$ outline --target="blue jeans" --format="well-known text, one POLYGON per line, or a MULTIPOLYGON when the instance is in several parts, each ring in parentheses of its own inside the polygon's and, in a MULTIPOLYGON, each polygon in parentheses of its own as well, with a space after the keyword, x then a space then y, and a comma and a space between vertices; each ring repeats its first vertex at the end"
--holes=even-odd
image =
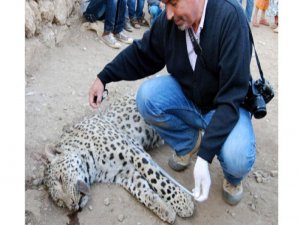
POLYGON ((129 19, 141 19, 143 16, 143 11, 145 0, 127 0, 128 14, 129 19), (136 4, 137 2, 137 6, 136 4))
POLYGON ((106 0, 91 0, 88 4, 87 8, 86 8, 85 12, 83 12, 84 17, 90 22, 94 22, 97 20, 98 20, 104 15, 106 6, 106 0))
MULTIPOLYGON (((247 0, 246 7, 245 11, 247 19, 249 23, 251 22, 252 14, 253 10, 254 2, 253 0, 247 0)), ((240 4, 242 4, 242 0, 239 0, 240 4)))
POLYGON ((119 33, 124 29, 125 23, 126 0, 91 0, 85 12, 84 13, 85 18, 90 22, 94 22, 99 19, 102 14, 103 14, 102 10, 104 4, 105 11, 105 15, 104 32, 110 33, 111 32, 115 33, 119 33))
MULTIPOLYGON (((138 110, 145 120, 149 122, 171 148, 175 150, 177 155, 184 155, 191 151, 195 145, 198 137, 199 128, 205 130, 209 123, 215 111, 213 110, 203 115, 200 109, 190 100, 186 98, 178 82, 172 76, 168 75, 148 80, 143 83, 139 89, 136 97, 138 110)), ((255 137, 251 121, 251 116, 249 112, 240 107, 240 117, 236 125, 232 130, 217 156, 223 170, 224 176, 230 183, 235 185, 240 183, 245 176, 249 173, 255 161, 256 155, 255 137)))
POLYGON ((119 33, 124 29, 125 23, 126 2, 126 1, 127 0, 107 0, 105 16, 104 32, 108 32, 119 33))
POLYGON ((162 11, 160 7, 156 5, 151 5, 153 6, 149 6, 148 10, 151 17, 152 17, 151 20, 151 27, 158 16, 159 16, 162 11))

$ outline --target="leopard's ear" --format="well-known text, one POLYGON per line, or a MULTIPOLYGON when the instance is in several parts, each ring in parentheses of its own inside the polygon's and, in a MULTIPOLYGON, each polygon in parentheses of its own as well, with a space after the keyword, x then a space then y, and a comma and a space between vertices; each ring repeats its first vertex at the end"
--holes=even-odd
POLYGON ((45 147, 45 153, 48 161, 50 162, 55 158, 56 154, 60 154, 61 152, 56 149, 55 146, 48 144, 46 144, 45 147))
POLYGON ((90 188, 86 183, 81 180, 77 180, 77 188, 78 192, 80 192, 86 195, 90 195, 90 188))

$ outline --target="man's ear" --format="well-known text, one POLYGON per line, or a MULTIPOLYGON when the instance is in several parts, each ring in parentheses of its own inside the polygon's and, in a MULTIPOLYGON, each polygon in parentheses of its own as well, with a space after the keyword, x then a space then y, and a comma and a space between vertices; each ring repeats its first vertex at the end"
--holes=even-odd
POLYGON ((54 159, 56 155, 62 153, 56 149, 53 145, 47 144, 45 146, 45 153, 48 161, 50 162, 54 159))
POLYGON ((90 188, 86 183, 81 180, 77 180, 77 191, 82 193, 86 195, 90 195, 90 188))

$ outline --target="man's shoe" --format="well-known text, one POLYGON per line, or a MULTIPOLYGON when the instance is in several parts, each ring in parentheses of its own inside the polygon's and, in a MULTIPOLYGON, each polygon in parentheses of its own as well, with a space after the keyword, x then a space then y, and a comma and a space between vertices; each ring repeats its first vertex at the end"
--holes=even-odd
POLYGON ((230 184, 226 179, 224 179, 223 184, 223 189, 222 194, 224 199, 228 204, 233 205, 237 205, 241 200, 243 196, 243 187, 241 182, 240 184, 235 186, 235 185, 230 184))
POLYGON ((200 129, 198 139, 194 147, 190 152, 183 156, 178 156, 175 152, 169 159, 168 164, 173 170, 177 171, 181 171, 187 168, 190 163, 193 156, 198 152, 201 141, 202 136, 202 132, 200 129))
POLYGON ((122 31, 123 32, 118 33, 114 35, 116 39, 124 43, 129 44, 133 43, 133 39, 129 37, 122 31))
POLYGON ((124 29, 129 32, 133 32, 133 28, 130 23, 129 20, 126 20, 124 29))
POLYGON ((132 26, 133 27, 136 29, 141 29, 141 28, 140 24, 139 24, 137 19, 133 18, 135 19, 130 19, 130 23, 132 26))
POLYGON ((107 45, 113 48, 119 49, 121 46, 122 45, 118 42, 117 41, 113 35, 114 34, 111 33, 107 34, 103 36, 101 36, 102 41, 107 45))

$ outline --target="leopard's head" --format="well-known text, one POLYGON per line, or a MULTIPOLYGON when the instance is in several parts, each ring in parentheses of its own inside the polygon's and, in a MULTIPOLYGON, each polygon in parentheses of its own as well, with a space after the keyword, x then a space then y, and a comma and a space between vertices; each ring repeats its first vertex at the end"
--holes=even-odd
POLYGON ((88 201, 88 197, 90 192, 90 186, 85 178, 86 170, 85 166, 82 163, 81 159, 78 154, 73 151, 63 151, 59 148, 47 146, 46 150, 46 154, 48 161, 44 173, 44 183, 47 187, 50 195, 56 204, 60 207, 65 207, 72 211, 77 211, 81 209, 85 206, 88 201))

